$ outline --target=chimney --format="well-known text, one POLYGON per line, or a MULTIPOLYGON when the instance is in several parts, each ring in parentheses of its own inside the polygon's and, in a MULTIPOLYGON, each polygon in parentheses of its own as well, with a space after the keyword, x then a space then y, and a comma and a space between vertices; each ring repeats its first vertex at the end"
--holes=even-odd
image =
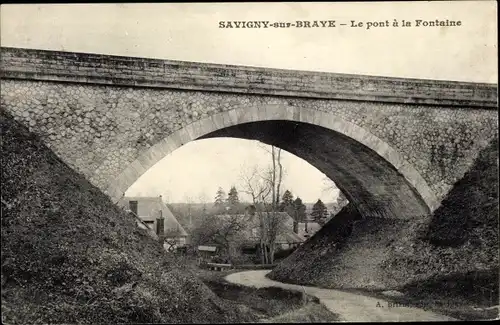
POLYGON ((159 201, 160 199, 159 210, 159 216, 156 220, 156 232, 160 240, 163 240, 165 232, 164 231, 164 220, 165 220, 162 214, 162 205, 161 196, 160 194, 159 201))
POLYGON ((158 218, 156 218, 156 233, 161 239, 165 234, 165 219, 161 214, 161 209, 160 211, 160 217, 158 218))
POLYGON ((131 211, 136 215, 134 216, 138 216, 138 201, 129 201, 129 207, 131 211))
POLYGON ((161 217, 156 219, 157 223, 156 222, 157 227, 156 232, 159 238, 162 238, 164 235, 164 218, 161 217))

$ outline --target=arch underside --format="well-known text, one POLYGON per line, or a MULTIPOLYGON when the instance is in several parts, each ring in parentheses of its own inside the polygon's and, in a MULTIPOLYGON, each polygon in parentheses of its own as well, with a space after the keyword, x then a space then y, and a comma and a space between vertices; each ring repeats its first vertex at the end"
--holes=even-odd
POLYGON ((406 219, 429 214, 429 209, 416 191, 408 182, 394 167, 373 151, 353 139, 334 131, 316 125, 278 120, 240 124, 215 131, 199 138, 230 137, 257 140, 267 144, 279 147, 307 161, 335 182, 338 187, 357 208, 364 217, 376 217, 406 219))
POLYGON ((425 215, 436 208, 438 203, 434 194, 420 174, 396 151, 389 145, 366 130, 331 113, 303 107, 276 105, 264 105, 256 109, 241 107, 218 113, 191 123, 172 133, 155 145, 146 150, 111 182, 105 192, 117 201, 124 193, 142 174, 167 155, 186 143, 199 139, 213 137, 233 137, 256 140, 279 147, 306 160, 334 181, 337 185, 356 206, 362 215, 404 218, 425 215))

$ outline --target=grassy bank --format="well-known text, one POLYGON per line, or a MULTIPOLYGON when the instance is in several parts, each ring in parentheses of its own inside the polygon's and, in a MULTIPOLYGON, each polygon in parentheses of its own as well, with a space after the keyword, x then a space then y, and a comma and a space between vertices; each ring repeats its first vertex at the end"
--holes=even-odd
POLYGON ((242 322, 254 320, 253 314, 228 300, 220 299, 179 260, 165 252, 159 243, 151 239, 146 232, 138 228, 134 219, 118 208, 101 192, 63 162, 36 137, 0 109, 0 124, 2 135, 1 214, 2 271, 1 275, 3 323, 13 324, 68 323, 111 324, 124 323, 213 323, 242 322))
POLYGON ((331 322, 339 320, 338 316, 332 313, 322 305, 316 297, 307 295, 305 296, 300 292, 275 287, 263 288, 254 288, 235 284, 227 282, 224 277, 232 273, 239 272, 238 270, 225 271, 223 272, 204 270, 201 269, 196 272, 201 280, 216 294, 221 298, 243 306, 254 314, 258 321, 263 322, 331 322))
POLYGON ((403 249, 398 250, 391 248, 391 259, 385 264, 387 275, 398 277, 406 269, 412 270, 414 280, 404 285, 401 289, 411 301, 419 301, 454 317, 462 319, 490 319, 498 317, 498 309, 485 309, 499 304, 499 264, 498 185, 498 140, 494 140, 480 153, 471 169, 454 186, 440 206, 433 214, 427 224, 416 225, 402 236, 408 239, 399 243, 403 249))
POLYGON ((303 307, 283 314, 278 316, 263 320, 261 321, 267 323, 322 323, 339 322, 339 317, 334 314, 321 304, 309 304, 303 307))
POLYGON ((358 288, 366 291, 395 289, 405 293, 406 298, 417 304, 423 303, 439 312, 458 318, 471 319, 475 317, 483 319, 497 316, 494 309, 484 309, 498 304, 499 273, 498 264, 499 251, 498 196, 498 140, 494 140, 482 150, 468 172, 455 184, 439 207, 431 216, 410 220, 362 219, 352 206, 346 207, 307 242, 271 272, 270 277, 279 281, 340 289, 358 288))
POLYGON ((404 290, 404 295, 399 297, 395 296, 390 296, 383 294, 381 290, 351 289, 345 291, 368 296, 384 300, 392 304, 390 308, 410 307, 415 308, 419 308, 432 311, 436 313, 448 316, 461 320, 489 320, 498 318, 499 310, 498 306, 484 305, 471 303, 471 300, 467 298, 462 298, 456 295, 447 295, 435 290, 436 294, 431 294, 419 292, 413 292, 410 290, 404 290))

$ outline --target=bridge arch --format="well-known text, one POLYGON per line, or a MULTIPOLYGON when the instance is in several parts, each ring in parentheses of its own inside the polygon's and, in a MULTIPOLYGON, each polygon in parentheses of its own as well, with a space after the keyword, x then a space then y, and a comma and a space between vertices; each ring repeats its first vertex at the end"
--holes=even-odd
POLYGON ((452 187, 472 165, 477 154, 498 134, 497 85, 487 84, 286 70, 91 54, 11 48, 2 48, 2 107, 39 136, 68 165, 84 175, 95 186, 115 199, 154 163, 184 143, 205 136, 233 136, 239 134, 273 144, 279 143, 307 160, 332 178, 346 192, 355 193, 356 186, 364 186, 366 196, 375 195, 378 201, 389 200, 386 196, 398 195, 397 187, 415 192, 427 208, 434 210, 452 187), (312 130, 322 134, 324 140, 333 139, 346 146, 337 152, 332 146, 322 151, 313 140, 292 139, 303 146, 287 143, 284 135, 274 134, 267 125, 266 135, 247 124, 258 123, 263 127, 267 120, 286 128, 296 122, 300 131, 309 136, 312 130), (346 154, 352 163, 359 163, 352 157, 354 149, 364 153, 364 174, 346 176, 338 175, 332 167, 353 172, 353 168, 333 154, 346 154), (200 117, 204 120, 184 127, 200 117), (313 108, 327 113, 313 112, 313 108), (275 107, 265 104, 281 104, 275 107))
MULTIPOLYGON (((438 201, 435 195, 418 171, 388 144, 368 131, 330 112, 324 112, 305 107, 279 104, 266 104, 253 109, 242 105, 193 122, 172 133, 162 140, 146 150, 134 161, 126 167, 108 187, 106 192, 115 201, 119 200, 127 189, 145 172, 163 158, 184 144, 198 139, 223 136, 254 139, 280 147, 306 160, 333 180, 346 195, 351 202, 358 203, 361 214, 371 214, 375 211, 386 216, 391 209, 390 214, 422 215, 437 208, 438 201), (336 152, 326 153, 311 152, 307 147, 312 147, 313 142, 291 144, 276 140, 280 136, 268 130, 285 130, 288 125, 288 131, 311 130, 305 133, 323 134, 328 139, 336 140, 330 147, 336 152), (348 176, 342 176, 349 166, 359 163, 359 176, 350 171, 348 176), (353 160, 353 156, 362 151, 366 161, 353 160), (265 128, 267 134, 262 133, 265 128)), ((322 144, 330 145, 328 140, 322 144)))

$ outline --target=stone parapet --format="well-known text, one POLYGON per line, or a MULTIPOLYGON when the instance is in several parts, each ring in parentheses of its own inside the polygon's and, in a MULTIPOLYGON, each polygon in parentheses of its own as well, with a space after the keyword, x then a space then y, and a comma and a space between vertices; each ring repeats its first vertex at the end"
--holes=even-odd
POLYGON ((166 60, 106 55, 1 47, 2 78, 54 81, 113 85, 179 89, 284 96, 330 99, 341 99, 398 103, 493 108, 497 108, 497 85, 491 84, 372 76, 289 70, 166 60))

